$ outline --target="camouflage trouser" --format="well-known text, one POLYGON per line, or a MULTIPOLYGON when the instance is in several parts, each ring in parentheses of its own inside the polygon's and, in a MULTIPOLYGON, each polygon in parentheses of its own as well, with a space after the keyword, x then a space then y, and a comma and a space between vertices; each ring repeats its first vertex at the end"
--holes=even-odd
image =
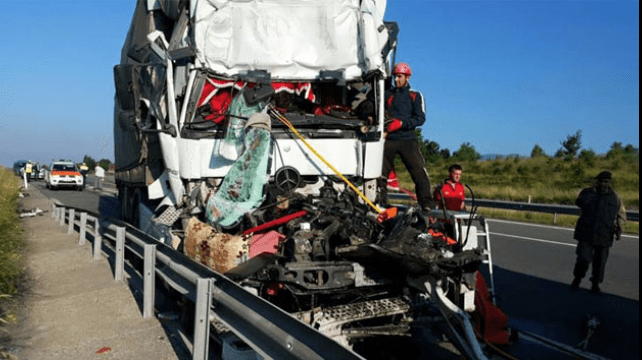
POLYGON ((595 247, 586 242, 580 241, 577 246, 576 251, 577 258, 573 273, 575 278, 583 279, 592 261, 592 272, 591 283, 598 284, 604 280, 605 268, 609 253, 610 247, 595 247))

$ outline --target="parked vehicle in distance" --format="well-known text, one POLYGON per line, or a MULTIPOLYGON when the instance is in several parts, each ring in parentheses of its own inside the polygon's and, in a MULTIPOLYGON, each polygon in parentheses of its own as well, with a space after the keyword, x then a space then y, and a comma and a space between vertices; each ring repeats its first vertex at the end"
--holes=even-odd
POLYGON ((19 160, 15 162, 14 161, 13 167, 14 173, 19 176, 22 176, 22 170, 28 161, 26 160, 19 160))
POLYGON ((39 176, 41 171, 41 167, 38 163, 34 163, 30 160, 22 161, 14 163, 14 170, 19 177, 24 178, 27 172, 26 181, 32 181, 39 180, 40 178, 39 176))
POLYGON ((33 181, 38 180, 40 179, 40 175, 42 172, 42 166, 41 166, 38 164, 33 164, 32 167, 30 177, 30 179, 28 180, 33 181))
POLYGON ((49 168, 45 173, 46 188, 54 190, 60 188, 74 188, 80 191, 83 191, 84 178, 73 161, 61 160, 59 161, 53 161, 49 168))

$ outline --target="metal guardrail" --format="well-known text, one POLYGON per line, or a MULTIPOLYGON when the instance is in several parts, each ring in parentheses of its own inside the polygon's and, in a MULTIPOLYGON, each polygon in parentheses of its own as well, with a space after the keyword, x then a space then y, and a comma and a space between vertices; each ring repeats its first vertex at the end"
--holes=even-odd
POLYGON ((270 303, 250 293, 228 278, 178 252, 166 245, 126 223, 81 209, 53 203, 52 217, 63 227, 67 223, 68 234, 72 234, 77 226, 79 230, 79 245, 85 245, 88 233, 93 235, 93 259, 101 259, 104 239, 112 243, 115 258, 114 277, 117 282, 123 279, 125 252, 129 252, 144 260, 143 277, 143 317, 148 318, 154 315, 155 293, 155 275, 160 276, 168 285, 195 303, 195 314, 192 356, 194 360, 207 360, 209 344, 210 315, 219 320, 265 359, 364 359, 361 356, 344 347, 270 303))
MULTIPOLYGON (((541 204, 521 202, 514 202, 494 200, 479 199, 475 199, 476 205, 482 207, 505 209, 513 210, 537 212, 557 214, 580 215, 580 209, 576 206, 561 205, 541 204)), ((401 193, 389 193, 388 198, 395 200, 410 200, 409 195, 401 193)), ((627 211, 627 220, 639 222, 639 211, 627 211)), ((472 205, 472 199, 466 199, 466 205, 472 205)))

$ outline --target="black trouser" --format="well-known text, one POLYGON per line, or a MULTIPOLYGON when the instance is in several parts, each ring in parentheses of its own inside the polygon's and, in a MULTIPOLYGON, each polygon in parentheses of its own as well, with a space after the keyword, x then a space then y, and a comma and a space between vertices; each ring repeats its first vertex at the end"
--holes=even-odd
POLYGON ((610 247, 597 247, 582 241, 580 241, 577 246, 576 251, 577 258, 573 273, 575 278, 583 279, 592 261, 592 272, 591 283, 598 284, 602 282, 604 278, 606 264, 609 253, 610 247))
POLYGON ((390 172, 394 166, 394 158, 399 155, 404 165, 410 174, 415 185, 415 189, 419 205, 423 208, 427 207, 434 208, 429 177, 425 167, 425 161, 421 153, 417 139, 411 140, 386 140, 385 144, 383 160, 382 175, 379 179, 378 183, 380 202, 383 206, 388 206, 387 195, 387 179, 390 172))

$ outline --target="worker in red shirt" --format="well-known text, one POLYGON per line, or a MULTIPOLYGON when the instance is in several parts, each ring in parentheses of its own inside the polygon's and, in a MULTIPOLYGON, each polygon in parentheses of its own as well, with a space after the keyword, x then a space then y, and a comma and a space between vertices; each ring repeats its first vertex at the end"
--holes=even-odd
POLYGON ((443 185, 436 188, 434 197, 438 208, 442 208, 445 203, 446 210, 459 211, 466 211, 465 200, 465 188, 460 182, 463 170, 460 164, 454 164, 449 167, 449 177, 445 180, 443 185), (442 193, 443 195, 443 202, 442 199, 442 193))

